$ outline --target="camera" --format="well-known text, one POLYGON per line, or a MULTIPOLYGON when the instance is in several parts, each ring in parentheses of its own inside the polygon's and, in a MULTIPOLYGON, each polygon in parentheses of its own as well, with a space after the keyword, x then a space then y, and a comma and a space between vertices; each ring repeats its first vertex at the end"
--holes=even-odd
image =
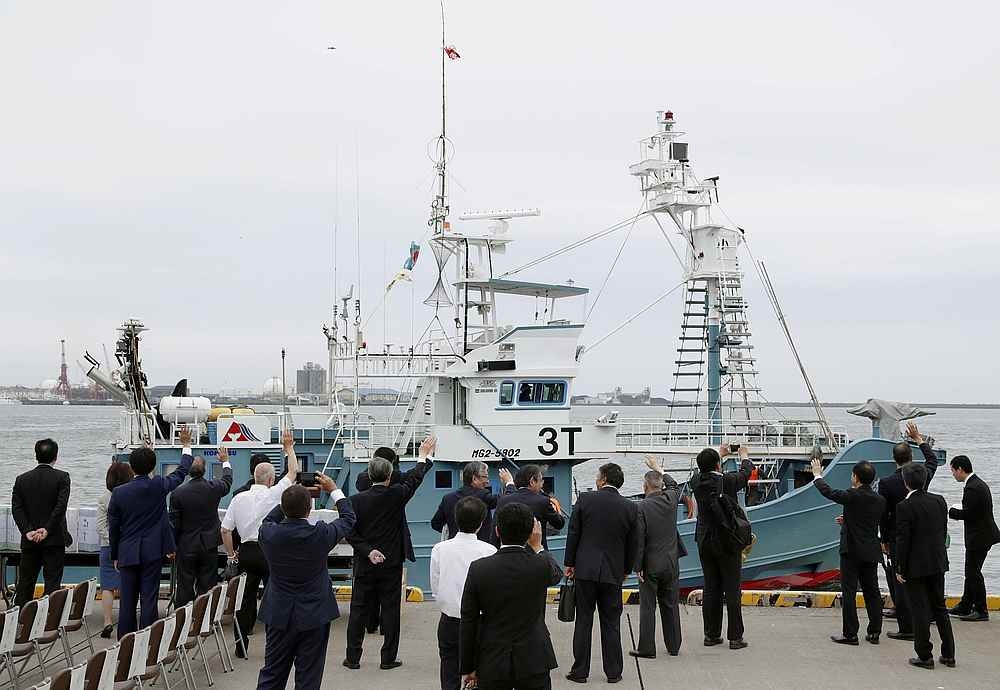
POLYGON ((729 451, 732 453, 736 453, 739 451, 740 447, 741 444, 737 443, 730 443, 729 446, 729 451))
POLYGON ((305 487, 312 487, 317 485, 317 472, 302 472, 300 471, 298 475, 297 483, 305 487))

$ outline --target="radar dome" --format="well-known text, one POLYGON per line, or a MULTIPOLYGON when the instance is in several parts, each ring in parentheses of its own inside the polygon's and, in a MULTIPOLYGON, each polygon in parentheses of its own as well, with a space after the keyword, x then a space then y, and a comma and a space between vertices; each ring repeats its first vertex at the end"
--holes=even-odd
POLYGON ((264 382, 263 389, 263 394, 266 396, 280 396, 282 392, 282 379, 279 377, 271 377, 264 382))

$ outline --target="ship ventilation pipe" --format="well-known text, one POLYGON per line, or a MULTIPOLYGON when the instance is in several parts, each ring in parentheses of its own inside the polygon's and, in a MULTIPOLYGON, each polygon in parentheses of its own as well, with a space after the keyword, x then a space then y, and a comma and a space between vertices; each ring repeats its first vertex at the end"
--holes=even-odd
POLYGON ((100 365, 89 353, 85 352, 85 358, 90 366, 89 368, 79 361, 77 363, 84 372, 87 377, 117 400, 128 406, 132 400, 127 392, 118 387, 110 377, 98 368, 100 365))

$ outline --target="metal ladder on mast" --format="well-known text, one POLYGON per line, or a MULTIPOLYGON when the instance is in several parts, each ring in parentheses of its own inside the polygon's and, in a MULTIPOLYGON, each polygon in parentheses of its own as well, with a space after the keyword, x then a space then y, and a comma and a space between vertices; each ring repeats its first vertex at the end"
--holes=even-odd
POLYGON ((700 278, 692 278, 686 284, 684 293, 681 332, 678 342, 673 384, 671 388, 670 419, 674 418, 674 408, 678 407, 693 408, 692 418, 697 419, 702 404, 701 396, 705 374, 709 311, 707 298, 708 288, 707 280, 700 278), (688 401, 678 402, 677 393, 694 393, 694 403, 688 401))

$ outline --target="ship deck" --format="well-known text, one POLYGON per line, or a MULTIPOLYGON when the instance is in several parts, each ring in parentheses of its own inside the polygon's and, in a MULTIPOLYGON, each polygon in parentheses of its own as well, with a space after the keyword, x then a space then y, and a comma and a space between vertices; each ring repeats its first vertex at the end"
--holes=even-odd
MULTIPOLYGON (((697 606, 681 607, 681 617, 684 642, 679 657, 668 657, 659 638, 657 660, 640 660, 645 687, 732 688, 747 690, 808 686, 821 689, 875 687, 906 690, 981 688, 992 682, 996 669, 995 657, 1000 621, 996 615, 990 623, 955 623, 958 667, 950 669, 939 666, 933 671, 911 668, 906 660, 913 655, 912 643, 885 639, 877 647, 863 642, 858 648, 832 644, 828 635, 840 633, 840 609, 743 607, 748 649, 733 652, 725 645, 709 648, 702 646, 701 611, 697 606)), ((387 690, 431 690, 439 687, 436 630, 439 611, 433 602, 404 604, 399 658, 405 663, 400 669, 385 672, 378 669, 379 636, 367 636, 361 670, 349 671, 340 665, 344 655, 347 603, 341 603, 342 616, 333 624, 322 687, 375 687, 387 690)), ((236 671, 223 674, 217 657, 209 661, 215 678, 214 690, 245 690, 256 687, 258 671, 263 662, 264 631, 260 628, 251 639, 249 660, 236 660, 236 671)), ((549 606, 547 621, 560 667, 552 673, 553 688, 579 687, 563 678, 572 663, 571 651, 573 625, 557 622, 555 606, 549 606)), ((605 686, 597 633, 595 629, 590 685, 605 686)), ((634 659, 626 656, 625 687, 639 688, 634 659)), ((200 661, 193 664, 198 688, 208 687, 200 661)), ((625 607, 638 634, 638 606, 625 607)), ((630 649, 628 625, 622 618, 623 649, 630 649)), ((29 687, 38 677, 29 672, 21 687, 29 687)), ((92 630, 100 627, 99 615, 94 615, 92 630)), ((886 621, 885 631, 895 629, 894 621, 886 621)), ((170 682, 184 684, 177 672, 170 682)), ((937 635, 931 632, 937 654, 937 635)), ((210 640, 206 649, 216 649, 210 640)))

